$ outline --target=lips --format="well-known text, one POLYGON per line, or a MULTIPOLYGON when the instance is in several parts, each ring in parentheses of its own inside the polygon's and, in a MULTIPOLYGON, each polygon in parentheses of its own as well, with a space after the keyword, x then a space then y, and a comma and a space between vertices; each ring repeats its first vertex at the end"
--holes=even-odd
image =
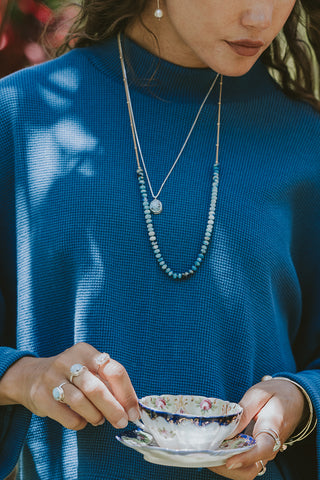
POLYGON ((260 49, 264 46, 264 42, 260 41, 254 41, 247 39, 242 39, 244 40, 239 40, 234 42, 228 41, 227 42, 227 43, 235 53, 241 56, 253 56, 259 53, 260 49))

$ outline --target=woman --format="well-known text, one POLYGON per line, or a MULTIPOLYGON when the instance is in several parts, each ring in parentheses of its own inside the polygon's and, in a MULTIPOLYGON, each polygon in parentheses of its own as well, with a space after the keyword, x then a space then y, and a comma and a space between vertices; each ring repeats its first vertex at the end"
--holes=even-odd
POLYGON ((259 475, 271 480, 320 479, 317 418, 320 412, 320 341, 319 303, 320 261, 319 247, 320 166, 319 103, 314 95, 310 55, 296 34, 301 19, 307 18, 306 29, 319 65, 319 3, 314 1, 230 0, 141 0, 121 2, 85 0, 80 19, 74 26, 71 39, 77 48, 53 61, 18 73, 1 82, 1 282, 3 307, 0 396, 1 408, 1 479, 10 473, 19 458, 20 479, 127 479, 221 479, 250 480, 259 475), (213 396, 241 403, 245 411, 235 434, 249 428, 256 440, 256 447, 229 458, 224 466, 199 469, 168 467, 145 462, 141 455, 115 441, 116 432, 139 418, 137 398, 154 393, 183 393, 213 396), (298 78, 291 79, 278 35, 282 27, 298 78), (270 77, 264 63, 276 69, 282 88, 270 77))

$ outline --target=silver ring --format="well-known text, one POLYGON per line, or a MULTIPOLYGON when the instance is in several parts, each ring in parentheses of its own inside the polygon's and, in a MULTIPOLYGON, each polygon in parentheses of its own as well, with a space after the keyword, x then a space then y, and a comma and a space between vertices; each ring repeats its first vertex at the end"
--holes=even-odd
POLYGON ((111 359, 109 354, 105 352, 102 352, 96 359, 96 364, 98 365, 97 370, 97 375, 99 372, 99 368, 109 362, 110 360, 111 359))
POLYGON ((278 451, 281 447, 282 445, 278 432, 277 432, 273 429, 269 427, 269 428, 261 430, 255 435, 255 438, 257 438, 257 436, 263 433, 270 435, 273 439, 275 443, 273 448, 273 452, 274 452, 278 451))
POLYGON ((74 377, 75 377, 79 376, 81 372, 85 369, 86 369, 86 367, 80 364, 75 364, 71 366, 70 371, 70 383, 72 383, 74 377))
POLYGON ((68 382, 63 382, 57 387, 53 388, 52 393, 53 398, 58 402, 63 403, 64 403, 64 400, 65 396, 63 388, 62 387, 68 382))
POLYGON ((257 467, 261 466, 262 468, 257 475, 258 476, 263 476, 266 472, 266 467, 261 459, 257 464, 256 463, 257 467))

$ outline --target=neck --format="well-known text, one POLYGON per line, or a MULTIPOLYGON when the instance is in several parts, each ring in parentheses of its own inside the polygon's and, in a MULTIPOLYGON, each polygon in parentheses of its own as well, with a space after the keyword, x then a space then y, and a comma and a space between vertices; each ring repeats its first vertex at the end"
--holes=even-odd
POLYGON ((127 36, 152 54, 170 62, 180 66, 192 68, 208 68, 195 54, 191 48, 187 47, 181 38, 176 34, 168 16, 165 14, 161 21, 154 16, 154 9, 150 1, 149 5, 143 13, 141 19, 138 19, 129 26, 127 28, 125 32, 127 36))
MULTIPOLYGON (((158 98, 165 102, 193 103, 196 107, 200 105, 217 73, 209 68, 187 68, 158 58, 135 42, 130 40, 126 35, 121 35, 123 52, 127 68, 129 86, 135 90, 139 90, 142 94, 158 98)), ((251 70, 246 75, 239 77, 224 77, 223 94, 223 103, 249 101, 269 94, 270 90, 274 90, 274 85, 265 68, 261 62, 257 62, 251 70)), ((87 48, 92 62, 100 70, 119 82, 123 83, 118 47, 116 38, 113 38, 104 43, 87 48)), ((215 88, 207 102, 215 104, 218 100, 216 88, 215 88)))

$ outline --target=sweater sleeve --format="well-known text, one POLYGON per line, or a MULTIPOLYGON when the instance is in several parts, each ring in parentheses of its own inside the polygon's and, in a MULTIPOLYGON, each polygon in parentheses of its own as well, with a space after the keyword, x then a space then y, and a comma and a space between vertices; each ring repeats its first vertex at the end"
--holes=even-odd
MULTIPOLYGON (((15 246, 14 181, 14 116, 16 101, 16 93, 13 87, 5 79, 0 82, 0 137, 1 141, 0 156, 0 279, 0 380, 10 366, 24 356, 33 356, 32 352, 26 351, 17 351, 16 346, 16 275, 15 246)), ((0 406, 0 479, 5 478, 13 469, 17 462, 30 423, 31 413, 18 404, 13 406, 0 406)))
MULTIPOLYGON (((288 449, 288 453, 294 463, 294 457, 299 458, 301 464, 301 456, 294 454, 295 450, 305 448, 306 458, 305 464, 309 463, 309 469, 312 465, 314 469, 311 476, 304 476, 300 478, 320 479, 320 294, 320 210, 320 182, 319 168, 309 187, 309 197, 305 205, 301 205, 301 209, 296 219, 298 226, 299 237, 294 240, 292 247, 292 252, 297 268, 301 288, 302 302, 302 310, 300 327, 293 346, 297 367, 297 372, 278 372, 272 375, 286 377, 300 384, 307 392, 312 402, 318 422, 316 429, 312 436, 301 442, 298 442, 288 449), (309 459, 310 455, 314 457, 309 459)), ((319 166, 320 159, 318 154, 319 166)))

